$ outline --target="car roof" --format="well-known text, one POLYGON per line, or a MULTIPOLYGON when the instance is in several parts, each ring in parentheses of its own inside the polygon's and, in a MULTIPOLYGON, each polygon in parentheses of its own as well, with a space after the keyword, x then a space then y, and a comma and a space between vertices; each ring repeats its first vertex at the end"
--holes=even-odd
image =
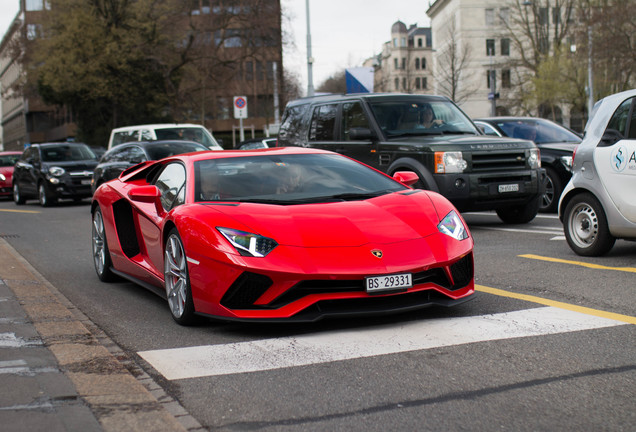
POLYGON ((353 93, 351 94, 331 94, 308 97, 297 99, 289 102, 288 106, 302 105, 311 103, 332 102, 363 99, 376 101, 379 100, 385 100, 390 101, 407 99, 427 99, 433 101, 450 101, 450 99, 445 96, 436 95, 420 94, 394 93, 353 93))
POLYGON ((337 153, 319 149, 300 147, 275 147, 273 148, 268 148, 249 150, 237 150, 211 151, 192 153, 185 155, 175 155, 170 157, 170 159, 178 159, 194 161, 213 159, 218 159, 256 156, 273 155, 291 155, 296 154, 300 155, 305 154, 330 154, 337 155, 337 153))
POLYGON ((180 127, 186 127, 205 128, 201 125, 197 124, 183 123, 164 123, 162 124, 152 124, 134 125, 121 127, 113 129, 113 132, 117 132, 121 131, 132 130, 140 128, 158 129, 180 127))
POLYGON ((33 146, 46 147, 53 146, 88 146, 84 143, 72 142, 47 142, 45 143, 35 143, 30 145, 33 146))

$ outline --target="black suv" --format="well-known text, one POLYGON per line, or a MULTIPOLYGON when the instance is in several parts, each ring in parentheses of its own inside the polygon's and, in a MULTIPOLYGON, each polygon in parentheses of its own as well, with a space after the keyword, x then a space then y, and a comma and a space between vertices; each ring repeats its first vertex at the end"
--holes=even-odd
POLYGON ((390 175, 398 171, 414 171, 421 179, 413 187, 436 191, 445 196, 461 211, 495 210, 502 221, 509 223, 526 223, 532 220, 538 212, 544 189, 545 171, 540 168, 539 150, 532 141, 507 138, 486 137, 448 97, 402 94, 357 94, 320 96, 295 100, 287 104, 280 127, 278 139, 278 146, 307 146, 335 151, 363 162, 390 175))
POLYGON ((23 153, 14 167, 13 182, 14 200, 16 204, 24 204, 27 199, 31 198, 38 199, 42 206, 49 206, 55 204, 59 199, 64 198, 72 199, 77 201, 92 196, 91 183, 93 171, 97 165, 96 157, 92 150, 86 144, 76 143, 44 143, 30 145, 23 153))

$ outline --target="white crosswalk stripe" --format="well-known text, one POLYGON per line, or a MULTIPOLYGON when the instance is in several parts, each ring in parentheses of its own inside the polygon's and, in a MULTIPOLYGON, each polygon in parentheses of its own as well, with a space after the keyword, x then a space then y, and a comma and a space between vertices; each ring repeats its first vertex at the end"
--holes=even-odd
POLYGON ((345 360, 478 342, 570 332, 622 325, 627 323, 551 307, 541 307, 525 310, 480 316, 434 319, 375 327, 363 330, 358 329, 226 344, 145 351, 138 353, 168 380, 172 380, 261 371, 345 360))

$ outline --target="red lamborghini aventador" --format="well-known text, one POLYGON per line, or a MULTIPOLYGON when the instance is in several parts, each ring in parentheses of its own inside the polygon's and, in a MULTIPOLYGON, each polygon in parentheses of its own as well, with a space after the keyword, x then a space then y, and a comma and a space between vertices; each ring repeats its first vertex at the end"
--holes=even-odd
POLYGON ((418 178, 413 172, 397 172, 393 178, 344 156, 325 151, 302 148, 277 148, 247 151, 202 152, 176 156, 132 167, 97 189, 92 202, 92 247, 97 276, 104 282, 120 276, 152 290, 166 298, 175 322, 187 325, 198 315, 237 320, 281 320, 314 321, 324 317, 389 313, 417 309, 433 304, 450 306, 468 300, 474 292, 473 240, 462 218, 449 201, 437 193, 409 188, 418 178))

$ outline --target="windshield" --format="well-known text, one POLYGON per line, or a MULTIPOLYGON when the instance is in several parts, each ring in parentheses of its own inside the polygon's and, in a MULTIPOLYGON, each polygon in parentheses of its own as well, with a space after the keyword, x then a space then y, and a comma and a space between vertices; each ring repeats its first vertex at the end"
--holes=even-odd
POLYGON ((147 146, 146 149, 150 160, 158 160, 167 157, 179 154, 209 150, 205 146, 198 144, 187 142, 171 142, 167 143, 153 143, 147 146))
POLYGON ((340 155, 318 154, 304 155, 268 155, 239 158, 211 159, 195 163, 195 201, 230 201, 278 204, 295 204, 367 199, 408 188, 378 172, 340 155))
POLYGON ((504 120, 496 122, 497 126, 504 132, 506 136, 534 141, 536 144, 566 142, 580 142, 581 138, 579 136, 558 124, 543 120, 537 119, 524 119, 522 120, 504 120))
POLYGON ((6 155, 0 155, 0 167, 5 167, 14 166, 15 164, 18 160, 20 156, 20 154, 8 154, 6 155))
POLYGON ((91 160, 96 159, 96 156, 88 146, 78 145, 61 145, 57 146, 43 146, 41 151, 42 153, 42 162, 54 162, 77 161, 91 160))
POLYGON ((158 140, 185 140, 198 142, 209 148, 220 149, 221 148, 211 135, 203 127, 172 127, 168 128, 159 128, 155 130, 156 138, 158 140))
POLYGON ((409 97, 402 100, 380 101, 371 101, 370 105, 377 122, 388 138, 400 136, 418 135, 467 134, 479 135, 478 131, 467 117, 450 101, 421 98, 413 98, 409 97))

